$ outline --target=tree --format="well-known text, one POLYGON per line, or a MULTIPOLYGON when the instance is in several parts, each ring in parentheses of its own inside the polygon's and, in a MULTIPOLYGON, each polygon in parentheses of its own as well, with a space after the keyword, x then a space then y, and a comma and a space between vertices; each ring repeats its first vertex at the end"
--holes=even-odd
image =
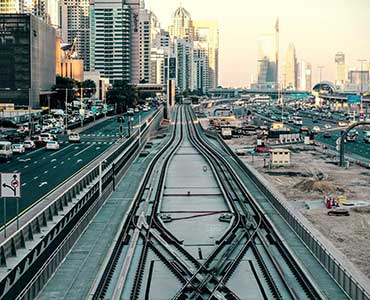
POLYGON ((138 94, 138 90, 136 86, 130 84, 126 81, 114 81, 111 89, 107 93, 107 103, 110 104, 116 105, 117 112, 120 113, 127 111, 128 107, 132 107, 136 105, 139 97, 138 94))
POLYGON ((51 108, 64 108, 65 106, 66 94, 66 89, 67 91, 67 98, 69 103, 75 99, 75 94, 78 87, 78 82, 72 78, 64 77, 57 75, 56 78, 56 83, 52 88, 52 90, 56 92, 50 96, 50 104, 51 108))
POLYGON ((84 96, 90 97, 96 93, 96 85, 94 81, 89 79, 88 79, 84 81, 83 81, 81 85, 81 86, 84 90, 84 96))

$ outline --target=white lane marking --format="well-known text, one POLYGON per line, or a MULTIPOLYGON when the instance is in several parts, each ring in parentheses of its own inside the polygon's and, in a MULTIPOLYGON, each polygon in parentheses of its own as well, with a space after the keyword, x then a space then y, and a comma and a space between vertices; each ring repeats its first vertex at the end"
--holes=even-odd
POLYGON ((52 159, 50 162, 52 163, 56 161, 56 159, 52 159))
POLYGON ((24 183, 20 186, 26 186, 27 184, 28 183, 24 183))
POLYGON ((102 148, 100 147, 96 147, 96 150, 100 150, 102 148))
POLYGON ((19 159, 19 162, 26 162, 31 160, 31 158, 26 158, 28 159, 19 159))
POLYGON ((57 167, 58 166, 54 166, 53 169, 56 169, 57 167))
POLYGON ((77 160, 76 164, 77 163, 79 163, 83 161, 84 160, 81 159, 77 160))
POLYGON ((57 151, 50 155, 51 157, 56 155, 68 149, 74 145, 70 145, 62 149, 57 151))
POLYGON ((43 157, 43 160, 46 160, 46 157, 43 157))
POLYGON ((42 150, 44 150, 43 146, 42 148, 35 150, 25 155, 28 156, 29 156, 42 150))
POLYGON ((38 186, 41 187, 48 184, 47 182, 43 182, 38 186))
POLYGON ((87 147, 74 155, 74 157, 75 157, 81 154, 93 146, 94 145, 91 145, 87 147))
POLYGON ((28 168, 30 166, 27 165, 23 168, 28 168))
POLYGON ((61 164, 62 166, 64 163, 64 161, 62 161, 61 164))
POLYGON ((40 177, 36 176, 32 179, 36 180, 40 177))
POLYGON ((15 170, 14 172, 13 170, 13 173, 17 173, 18 171, 19 170, 15 170))
POLYGON ((44 171, 44 174, 47 174, 48 172, 48 170, 44 171))

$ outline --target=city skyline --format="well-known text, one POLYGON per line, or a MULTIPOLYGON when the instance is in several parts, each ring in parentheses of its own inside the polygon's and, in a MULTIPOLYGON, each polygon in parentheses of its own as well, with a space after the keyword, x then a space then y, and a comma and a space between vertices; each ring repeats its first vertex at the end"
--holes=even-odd
MULTIPOLYGON (((233 6, 227 7, 222 3, 206 0, 201 2, 193 0, 176 1, 164 0, 149 0, 146 5, 158 16, 163 28, 167 28, 174 10, 181 4, 191 13, 194 19, 214 19, 219 22, 220 34, 220 85, 227 86, 247 86, 252 76, 256 79, 257 73, 257 51, 258 37, 262 34, 273 33, 276 17, 280 16, 280 60, 283 64, 289 43, 295 44, 298 59, 303 59, 312 63, 313 79, 314 83, 319 80, 319 71, 317 66, 325 66, 323 73, 323 80, 335 81, 336 69, 334 58, 336 53, 340 51, 346 53, 346 60, 349 67, 359 68, 358 59, 362 58, 370 60, 370 41, 366 37, 370 14, 370 1, 360 0, 350 5, 344 0, 339 1, 329 0, 323 3, 318 0, 311 1, 309 6, 302 0, 297 1, 287 0, 276 2, 271 0, 261 3, 251 3, 240 0, 233 1, 233 6), (239 47, 235 47, 235 40, 244 41, 238 43, 239 47), (329 32, 331 38, 327 39, 329 32)), ((280 65, 280 81, 283 81, 282 70, 280 65)))

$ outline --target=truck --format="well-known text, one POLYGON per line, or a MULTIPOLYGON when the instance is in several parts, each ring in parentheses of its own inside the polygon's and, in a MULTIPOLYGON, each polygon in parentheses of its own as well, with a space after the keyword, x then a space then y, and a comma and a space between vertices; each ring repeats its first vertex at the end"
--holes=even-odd
POLYGON ((232 129, 227 127, 223 127, 225 128, 221 128, 221 135, 223 139, 232 139, 232 129))
POLYGON ((7 161, 11 159, 13 155, 12 146, 11 142, 7 141, 0 141, 0 160, 5 161, 3 160, 7 161))

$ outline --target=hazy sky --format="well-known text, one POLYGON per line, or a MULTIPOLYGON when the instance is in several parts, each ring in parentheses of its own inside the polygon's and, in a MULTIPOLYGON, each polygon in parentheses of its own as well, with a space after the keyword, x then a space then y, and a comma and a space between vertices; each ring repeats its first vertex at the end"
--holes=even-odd
MULTIPOLYGON (((334 80, 335 74, 334 56, 337 51, 343 51, 346 55, 347 65, 360 68, 360 63, 356 61, 361 58, 370 60, 370 0, 227 0, 182 0, 182 5, 192 14, 192 19, 215 19, 219 21, 220 33, 220 84, 227 86, 246 86, 257 72, 257 39, 259 34, 269 32, 273 30, 277 16, 280 16, 280 60, 285 60, 285 53, 289 42, 295 43, 298 59, 303 59, 313 64, 314 81, 319 79, 317 66, 324 65, 323 79, 334 80)), ((171 21, 171 16, 180 3, 180 0, 147 0, 147 6, 153 10, 160 20, 163 28, 167 28, 171 21)))

